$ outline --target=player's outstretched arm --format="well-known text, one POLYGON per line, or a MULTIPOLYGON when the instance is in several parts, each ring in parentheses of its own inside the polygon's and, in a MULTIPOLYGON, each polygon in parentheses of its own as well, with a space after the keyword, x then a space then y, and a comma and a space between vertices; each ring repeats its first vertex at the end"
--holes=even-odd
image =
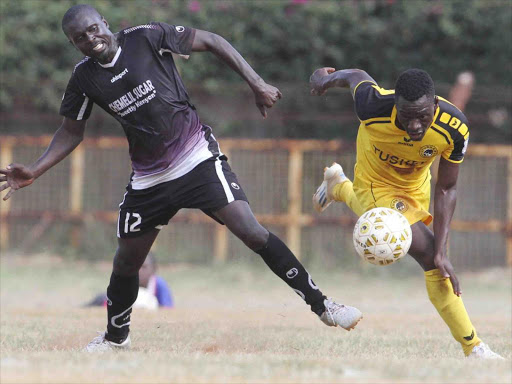
POLYGON ((192 52, 198 52, 207 51, 211 52, 226 63, 246 81, 254 92, 255 98, 255 102, 263 117, 267 117, 266 108, 271 108, 282 96, 281 92, 275 87, 266 83, 253 69, 233 46, 222 37, 213 33, 201 30, 196 30, 194 41, 192 45, 192 52))
POLYGON ((328 67, 320 68, 314 71, 310 78, 310 84, 311 94, 318 96, 323 95, 328 89, 333 87, 350 88, 352 95, 354 95, 355 87, 362 81, 371 81, 375 83, 377 82, 363 70, 357 69, 349 69, 336 71, 334 68, 328 67))
POLYGON ((441 157, 439 166, 438 179, 435 187, 434 204, 434 233, 435 237, 434 262, 444 277, 449 277, 456 295, 460 296, 462 292, 457 278, 451 263, 447 257, 447 243, 450 224, 456 204, 456 187, 459 169, 459 164, 451 162, 441 157))
POLYGON ((30 185, 40 176, 49 169, 62 160, 78 146, 83 139, 86 121, 76 121, 65 117, 60 128, 56 131, 50 144, 42 156, 30 166, 26 166, 18 163, 13 163, 0 170, 0 184, 0 192, 10 187, 10 189, 3 199, 8 200, 12 194, 19 189, 30 185))

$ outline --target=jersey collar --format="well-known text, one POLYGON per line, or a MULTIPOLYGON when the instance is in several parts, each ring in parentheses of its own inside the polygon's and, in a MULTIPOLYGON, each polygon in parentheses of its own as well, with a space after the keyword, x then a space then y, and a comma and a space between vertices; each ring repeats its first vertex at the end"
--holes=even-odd
POLYGON ((119 46, 117 51, 114 57, 111 62, 106 64, 102 64, 98 62, 99 65, 104 68, 109 68, 113 67, 116 63, 120 55, 121 51, 121 46, 119 46))

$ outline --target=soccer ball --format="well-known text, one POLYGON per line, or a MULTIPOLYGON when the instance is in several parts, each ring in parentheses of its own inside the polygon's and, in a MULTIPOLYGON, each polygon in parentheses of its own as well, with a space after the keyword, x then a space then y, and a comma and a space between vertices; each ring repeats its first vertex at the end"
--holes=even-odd
POLYGON ((355 226, 353 234, 353 243, 358 254, 367 262, 377 265, 388 265, 393 263, 406 255, 410 247, 412 240, 412 233, 411 228, 406 218, 399 212, 389 208, 378 207, 370 210, 363 214, 358 220, 355 226))

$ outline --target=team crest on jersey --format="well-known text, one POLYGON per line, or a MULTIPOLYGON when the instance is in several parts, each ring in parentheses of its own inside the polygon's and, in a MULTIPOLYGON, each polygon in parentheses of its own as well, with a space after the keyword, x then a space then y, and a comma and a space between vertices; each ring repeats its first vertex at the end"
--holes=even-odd
POLYGON ((432 145, 426 145, 421 147, 419 153, 421 157, 426 158, 434 157, 438 154, 438 150, 436 146, 432 145))
POLYGON ((403 199, 399 198, 394 198, 391 203, 391 207, 401 213, 403 213, 407 211, 408 209, 408 204, 403 199))

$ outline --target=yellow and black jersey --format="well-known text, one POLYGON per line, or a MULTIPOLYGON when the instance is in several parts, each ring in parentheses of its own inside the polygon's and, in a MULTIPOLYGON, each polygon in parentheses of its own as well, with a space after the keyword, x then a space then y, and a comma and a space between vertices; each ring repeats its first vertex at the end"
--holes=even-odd
POLYGON ((467 119, 461 111, 445 99, 439 97, 439 106, 436 111, 433 122, 420 142, 411 141, 405 131, 397 127, 394 90, 387 90, 370 81, 364 81, 357 85, 354 91, 355 111, 361 122, 359 128, 357 139, 357 156, 356 177, 363 177, 373 182, 390 185, 409 190, 414 190, 430 180, 430 167, 436 156, 440 155, 448 161, 456 163, 462 163, 467 146, 469 134, 467 119))

